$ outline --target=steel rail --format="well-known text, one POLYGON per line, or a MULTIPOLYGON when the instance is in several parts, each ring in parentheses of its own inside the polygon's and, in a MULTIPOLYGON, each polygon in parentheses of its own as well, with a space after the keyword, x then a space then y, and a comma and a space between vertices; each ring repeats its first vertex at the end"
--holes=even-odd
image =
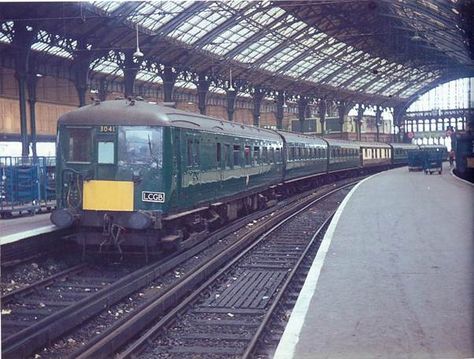
POLYGON ((85 268, 88 265, 83 263, 70 268, 64 270, 48 277, 38 281, 31 284, 8 293, 4 295, 0 299, 0 303, 4 304, 9 301, 10 301, 16 296, 21 295, 36 288, 41 286, 45 286, 53 282, 58 278, 63 277, 80 270, 85 268))
MULTIPOLYGON (((359 180, 332 190, 324 195, 316 194, 310 195, 305 201, 288 206, 280 213, 270 218, 256 226, 253 231, 245 235, 238 241, 207 263, 185 278, 177 285, 137 312, 122 325, 77 355, 74 353, 73 357, 79 359, 92 358, 104 358, 112 356, 131 339, 153 322, 155 318, 170 310, 160 320, 149 329, 134 343, 123 352, 117 355, 116 358, 124 359, 133 357, 153 336, 171 322, 176 315, 197 299, 200 293, 262 241, 272 232, 303 211, 333 194, 358 182, 359 180), (199 285, 197 289, 193 288, 199 285), (177 306, 176 303, 181 300, 177 306)), ((252 340, 253 347, 258 338, 252 340)), ((263 327, 258 331, 261 333, 263 327)))

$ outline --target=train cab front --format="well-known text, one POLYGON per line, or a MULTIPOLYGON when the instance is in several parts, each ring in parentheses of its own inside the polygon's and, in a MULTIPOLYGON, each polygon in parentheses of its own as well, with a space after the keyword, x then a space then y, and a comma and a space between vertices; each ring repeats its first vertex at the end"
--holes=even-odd
POLYGON ((98 233, 113 235, 114 228, 123 232, 161 228, 161 215, 166 204, 166 188, 163 164, 163 128, 152 126, 131 126, 109 125, 86 126, 66 124, 62 124, 58 127, 57 150, 57 209, 51 214, 51 221, 61 229, 76 225, 82 229, 90 229, 98 233))

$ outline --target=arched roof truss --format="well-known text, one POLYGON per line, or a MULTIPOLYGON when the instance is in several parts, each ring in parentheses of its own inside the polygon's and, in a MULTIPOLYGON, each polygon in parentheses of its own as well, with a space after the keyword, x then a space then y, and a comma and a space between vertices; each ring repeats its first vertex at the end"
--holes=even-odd
MULTIPOLYGON (((123 76, 124 51, 133 51, 135 44, 135 29, 138 28, 141 48, 145 54, 144 63, 139 63, 138 80, 161 84, 160 67, 164 64, 175 67, 178 72, 210 72, 225 79, 230 68, 234 69, 235 77, 242 83, 274 89, 301 88, 301 93, 314 93, 369 102, 373 100, 393 105, 404 102, 435 82, 448 77, 470 75, 473 63, 463 41, 462 30, 456 23, 456 10, 453 4, 441 0, 355 1, 239 1, 148 1, 126 2, 94 1, 83 3, 38 3, 34 16, 25 4, 0 4, 1 21, 0 44, 9 45, 12 41, 14 21, 30 22, 37 32, 31 49, 67 60, 72 60, 76 57, 78 41, 85 42, 94 55, 90 68, 96 73, 116 78, 123 76), (45 21, 56 18, 68 21, 45 21)), ((180 80, 185 85, 189 80, 180 80)))

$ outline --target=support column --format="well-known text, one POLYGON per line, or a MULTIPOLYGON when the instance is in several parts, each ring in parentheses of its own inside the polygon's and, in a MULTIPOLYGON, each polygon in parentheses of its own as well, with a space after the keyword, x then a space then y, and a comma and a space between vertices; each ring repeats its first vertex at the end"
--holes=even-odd
POLYGON ((87 45, 85 41, 81 40, 78 44, 77 52, 73 61, 71 69, 73 75, 74 83, 76 90, 78 94, 79 102, 79 107, 86 106, 86 95, 88 84, 89 69, 92 59, 91 51, 87 49, 87 45))
POLYGON ((321 126, 321 135, 324 135, 325 133, 325 123, 327 108, 327 104, 325 99, 321 99, 319 102, 318 112, 319 114, 321 126))
POLYGON ((108 90, 108 83, 105 79, 101 79, 99 84, 98 95, 100 101, 106 101, 108 90))
POLYGON ((233 121, 233 116, 235 109, 235 102, 237 94, 237 92, 234 88, 234 90, 227 90, 227 109, 228 119, 229 121, 233 121))
MULTIPOLYGON (((405 105, 400 105, 393 108, 393 116, 394 126, 398 126, 399 130, 398 136, 395 136, 395 142, 402 142, 405 137, 405 133, 409 131, 408 130, 403 124, 403 117, 405 113, 405 105)), ((413 122, 411 122, 411 132, 414 132, 413 126, 413 122)))
POLYGON ((22 156, 29 156, 29 145, 27 124, 26 97, 26 88, 28 79, 29 65, 29 58, 31 50, 31 46, 36 35, 36 31, 31 31, 24 25, 19 24, 15 21, 14 28, 14 34, 12 42, 12 46, 14 50, 15 58, 15 77, 18 83, 19 95, 20 119, 20 133, 22 145, 22 156))
POLYGON ((284 109, 283 104, 284 106, 285 100, 285 96, 283 91, 279 91, 277 96, 276 109, 277 109, 276 116, 276 126, 279 130, 283 129, 284 109))
POLYGON ((365 110, 365 106, 362 105, 364 104, 359 104, 358 107, 357 111, 356 128, 357 140, 360 141, 361 141, 361 131, 363 116, 365 110))
POLYGON ((253 97, 254 108, 253 109, 253 122, 254 126, 259 127, 260 125, 260 114, 261 104, 263 99, 265 95, 266 94, 264 90, 259 87, 256 87, 255 90, 253 97))
MULTIPOLYGON (((134 97, 135 93, 134 92, 134 84, 137 74, 139 70, 139 63, 135 62, 135 58, 133 55, 132 51, 125 51, 125 59, 122 68, 124 75, 124 95, 126 99, 134 97)), ((140 61, 142 60, 137 60, 140 61)))
POLYGON ((161 75, 163 81, 164 101, 165 103, 169 103, 173 102, 173 97, 174 87, 176 80, 178 74, 175 71, 171 66, 165 65, 161 75))
POLYGON ((201 114, 205 115, 206 113, 206 101, 207 95, 209 90, 210 82, 204 74, 199 74, 198 77, 197 89, 198 95, 198 107, 201 114))
POLYGON ((347 107, 347 103, 343 101, 339 101, 338 108, 338 120, 341 130, 340 137, 341 139, 344 137, 343 132, 344 128, 343 127, 346 113, 347 107))
POLYGON ((32 73, 34 74, 29 74, 28 79, 28 98, 30 113, 30 129, 31 133, 32 155, 35 160, 37 156, 36 139, 36 127, 35 108, 36 100, 37 100, 36 96, 36 92, 38 77, 37 79, 36 73, 32 73))
POLYGON ((379 129, 381 122, 380 122, 381 120, 382 108, 378 105, 377 104, 376 111, 375 121, 376 129, 376 141, 379 141, 380 139, 380 127, 379 129))
POLYGON ((308 100, 304 97, 301 97, 298 102, 298 113, 299 123, 300 129, 299 127, 299 132, 303 133, 304 131, 304 127, 306 111, 306 108, 308 104, 308 100))

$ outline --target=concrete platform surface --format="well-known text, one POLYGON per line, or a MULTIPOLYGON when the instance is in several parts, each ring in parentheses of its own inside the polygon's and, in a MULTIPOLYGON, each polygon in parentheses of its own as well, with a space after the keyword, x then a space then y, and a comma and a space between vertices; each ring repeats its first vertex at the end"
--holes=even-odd
POLYGON ((366 180, 353 190, 340 207, 327 232, 289 321, 274 358, 279 359, 358 358, 474 358, 473 298, 474 294, 474 217, 473 212, 474 186, 456 180, 446 168, 442 175, 428 175, 418 172, 409 173, 406 167, 381 173, 366 180))
POLYGON ((46 213, 44 214, 39 214, 32 216, 27 216, 0 220, 0 244, 4 244, 13 242, 36 235, 53 231, 58 228, 50 222, 50 213, 46 213))

